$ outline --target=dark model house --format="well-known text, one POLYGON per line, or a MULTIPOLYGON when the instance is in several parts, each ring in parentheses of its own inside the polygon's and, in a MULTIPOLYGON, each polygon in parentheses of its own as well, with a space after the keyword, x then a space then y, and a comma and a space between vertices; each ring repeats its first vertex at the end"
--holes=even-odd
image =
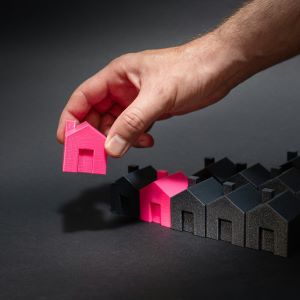
POLYGON ((261 165, 261 164, 258 163, 234 175, 227 180, 236 184, 236 188, 237 188, 248 183, 252 184, 255 188, 257 188, 262 184, 271 178, 270 173, 266 168, 261 165))
POLYGON ((274 190, 274 195, 277 195, 285 191, 289 191, 293 193, 297 196, 299 197, 300 195, 300 171, 294 167, 292 167, 278 176, 269 180, 263 184, 260 188, 262 189, 265 188, 269 188, 274 190))
POLYGON ((250 210, 261 203, 261 197, 259 192, 250 184, 246 184, 228 194, 218 198, 207 204, 207 220, 206 227, 207 237, 214 239, 226 241, 230 242, 235 245, 243 247, 245 244, 245 226, 246 212, 250 210))
POLYGON ((112 184, 111 209, 115 213, 129 216, 133 218, 139 218, 140 211, 139 190, 153 181, 157 179, 157 175, 156 171, 152 166, 148 166, 141 169, 137 166, 132 165, 128 167, 128 174, 122 177, 112 184))
POLYGON ((238 172, 238 168, 236 166, 232 161, 227 158, 224 158, 216 162, 214 162, 214 158, 210 158, 210 159, 206 158, 205 161, 205 168, 199 171, 192 175, 199 177, 199 181, 202 181, 211 177, 213 177, 222 183, 226 181, 229 178, 238 172))
POLYGON ((171 228, 176 230, 183 231, 191 232, 196 235, 204 237, 206 236, 206 205, 217 198, 223 195, 223 189, 222 184, 212 177, 197 184, 197 176, 195 178, 194 184, 190 185, 189 188, 171 198, 171 228))
POLYGON ((297 240, 299 240, 300 228, 300 202, 298 198, 289 191, 283 193, 278 195, 271 200, 258 206, 247 212, 246 225, 246 247, 263 250, 270 251, 277 255, 287 257, 289 253, 297 244, 297 240))

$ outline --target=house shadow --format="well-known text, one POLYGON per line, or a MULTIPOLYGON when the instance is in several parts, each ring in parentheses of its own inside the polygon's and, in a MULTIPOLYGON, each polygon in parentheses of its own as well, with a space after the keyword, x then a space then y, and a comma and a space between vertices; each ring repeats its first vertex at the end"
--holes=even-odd
POLYGON ((110 210, 110 193, 111 185, 107 184, 83 191, 78 197, 72 199, 58 209, 58 211, 63 217, 63 232, 69 233, 74 232, 88 230, 86 231, 107 230, 129 225, 138 222, 138 220, 134 220, 127 217, 113 214, 110 210))

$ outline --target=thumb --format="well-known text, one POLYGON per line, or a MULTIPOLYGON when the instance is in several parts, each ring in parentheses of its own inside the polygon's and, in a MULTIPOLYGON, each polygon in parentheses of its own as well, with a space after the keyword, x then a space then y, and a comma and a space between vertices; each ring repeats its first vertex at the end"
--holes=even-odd
POLYGON ((140 92, 136 99, 123 111, 115 121, 112 126, 107 137, 105 145, 106 152, 110 155, 114 157, 122 157, 133 143, 135 142, 140 135, 146 131, 155 120, 163 113, 163 109, 160 105, 156 105, 153 101, 154 98, 151 97, 145 93, 140 92))

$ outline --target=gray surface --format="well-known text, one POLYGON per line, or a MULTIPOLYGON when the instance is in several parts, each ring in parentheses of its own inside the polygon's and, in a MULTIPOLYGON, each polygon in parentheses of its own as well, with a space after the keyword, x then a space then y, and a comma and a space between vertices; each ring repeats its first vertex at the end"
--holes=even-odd
POLYGON ((55 133, 59 114, 72 90, 83 80, 94 73, 117 55, 131 51, 168 46, 183 42, 213 27, 236 8, 242 1, 223 0, 197 1, 179 1, 113 2, 109 4, 88 2, 63 4, 57 1, 34 3, 30 1, 11 1, 9 12, 2 5, 0 61, 1 108, 0 113, 1 142, 0 153, 1 168, 0 177, 0 299, 138 299, 184 299, 196 296, 203 299, 230 298, 256 299, 263 298, 281 299, 299 294, 299 275, 300 257, 299 252, 287 260, 262 252, 237 247, 220 242, 166 229, 154 224, 130 223, 109 213, 108 192, 107 185, 126 173, 128 163, 136 163, 142 166, 151 164, 155 167, 172 171, 181 169, 190 174, 202 168, 204 156, 214 156, 218 159, 227 156, 234 161, 245 161, 250 165, 259 161, 268 167, 283 164, 287 149, 300 149, 299 128, 299 80, 300 58, 295 58, 259 74, 240 86, 229 94, 224 101, 204 110, 163 122, 151 129, 157 141, 155 147, 148 150, 133 150, 122 160, 109 159, 108 175, 104 177, 61 173, 62 147, 55 143, 55 133))

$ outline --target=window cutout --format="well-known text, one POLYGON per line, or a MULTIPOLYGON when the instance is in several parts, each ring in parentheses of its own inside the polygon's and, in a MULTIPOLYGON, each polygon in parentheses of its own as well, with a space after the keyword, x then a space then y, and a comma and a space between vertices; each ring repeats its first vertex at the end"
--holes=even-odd
POLYGON ((274 231, 269 229, 261 228, 260 226, 259 231, 259 249, 271 252, 274 252, 274 231))
POLYGON ((161 224, 161 209, 160 204, 155 203, 151 203, 151 208, 152 222, 161 224))
POLYGON ((125 195, 120 195, 120 200, 121 208, 123 212, 128 212, 129 210, 129 201, 128 197, 124 196, 125 195))
POLYGON ((220 219, 219 218, 218 225, 218 239, 221 240, 229 242, 232 242, 232 222, 228 220, 220 219))
POLYGON ((78 172, 92 173, 93 171, 93 164, 94 150, 88 149, 79 149, 78 158, 78 172))
POLYGON ((194 214, 192 212, 182 211, 182 230, 188 232, 194 232, 194 214))

